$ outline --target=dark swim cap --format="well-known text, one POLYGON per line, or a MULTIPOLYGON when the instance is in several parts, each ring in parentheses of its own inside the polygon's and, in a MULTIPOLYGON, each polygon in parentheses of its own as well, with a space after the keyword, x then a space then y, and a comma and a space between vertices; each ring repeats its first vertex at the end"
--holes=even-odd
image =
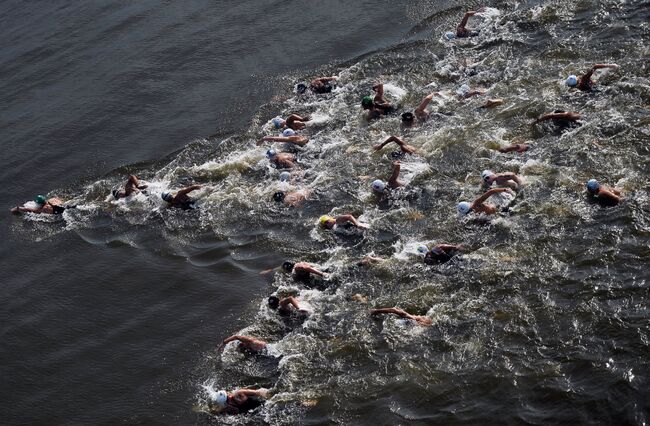
POLYGON ((406 112, 401 115, 401 118, 404 123, 405 122, 409 122, 409 123, 413 121, 415 117, 413 113, 411 112, 406 112))
POLYGON ((273 196, 274 201, 278 202, 282 202, 285 198, 286 194, 284 192, 280 191, 274 193, 273 196))
POLYGON ((271 309, 276 309, 279 307, 279 303, 280 299, 278 297, 274 296, 270 296, 268 299, 268 304, 271 309))
POLYGON ((282 265, 282 267, 285 271, 290 272, 292 271, 295 264, 289 261, 285 261, 282 265))
POLYGON ((119 190, 115 189, 112 191, 112 195, 113 195, 115 199, 119 199, 120 198, 119 195, 119 190))
POLYGON ((34 202, 40 205, 44 205, 46 202, 46 197, 42 195, 37 195, 34 200, 34 202))
POLYGON ((370 96, 364 96, 362 100, 362 105, 363 109, 370 109, 373 105, 374 102, 372 97, 370 96))
POLYGON ((296 89, 297 93, 304 94, 307 89, 307 85, 304 83, 299 83, 298 85, 297 83, 296 89))

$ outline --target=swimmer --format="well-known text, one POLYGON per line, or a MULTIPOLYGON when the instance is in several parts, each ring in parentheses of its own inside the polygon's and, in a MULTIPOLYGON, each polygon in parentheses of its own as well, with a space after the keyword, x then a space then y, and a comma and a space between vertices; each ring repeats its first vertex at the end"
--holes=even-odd
POLYGON ((456 33, 456 37, 461 38, 478 36, 479 32, 477 31, 473 31, 467 28, 466 27, 468 21, 470 17, 475 15, 477 13, 481 12, 486 8, 481 8, 476 11, 470 10, 466 12, 457 28, 456 33))
POLYGON ((326 229, 333 229, 337 227, 353 226, 363 230, 368 229, 369 225, 361 224, 353 215, 347 214, 339 215, 333 217, 324 215, 319 218, 319 225, 326 229))
POLYGON ((469 85, 465 84, 463 84, 455 92, 459 99, 467 99, 471 97, 479 95, 483 95, 486 93, 485 90, 481 89, 471 89, 469 85))
POLYGON ((160 197, 166 202, 170 204, 170 207, 177 207, 186 210, 196 208, 196 201, 187 195, 188 194, 193 191, 200 189, 204 185, 195 184, 177 191, 175 196, 168 192, 163 192, 160 197))
POLYGON ((460 245, 438 244, 426 252, 424 259, 424 262, 429 265, 446 263, 455 255, 460 251, 465 249, 460 245))
POLYGON ((277 202, 282 202, 287 205, 294 207, 298 205, 308 197, 311 193, 311 191, 307 189, 302 189, 295 191, 288 192, 282 191, 278 191, 273 194, 273 200, 277 202))
POLYGON ((362 260, 357 263, 357 266, 369 266, 378 264, 388 260, 383 258, 375 256, 369 255, 367 255, 362 258, 362 260))
POLYGON ((305 122, 310 120, 310 116, 300 116, 296 114, 290 114, 285 121, 280 118, 276 118, 272 120, 274 126, 277 130, 287 127, 295 131, 302 130, 306 128, 305 122))
POLYGON ((24 213, 47 214, 52 214, 56 215, 61 214, 67 209, 77 208, 76 206, 68 205, 64 205, 64 203, 59 197, 54 197, 47 199, 42 195, 35 196, 34 203, 38 206, 33 208, 22 206, 17 206, 11 209, 11 213, 15 214, 24 213))
POLYGON ((240 345, 240 348, 254 352, 258 353, 264 350, 267 346, 267 342, 261 340, 246 336, 238 335, 233 335, 222 341, 224 345, 229 343, 233 341, 239 341, 240 345))
POLYGON ((591 91, 595 83, 591 79, 594 72, 599 69, 609 69, 618 70, 620 67, 616 64, 595 64, 590 70, 579 78, 574 75, 569 76, 566 81, 566 85, 570 87, 576 87, 582 91, 591 91))
POLYGON ((478 108, 493 108, 493 107, 502 105, 504 102, 504 100, 499 98, 500 99, 488 99, 485 104, 478 108))
POLYGON ((247 389, 243 388, 230 393, 223 390, 218 391, 215 398, 209 402, 210 411, 216 414, 222 414, 235 415, 245 413, 255 409, 264 404, 264 399, 268 397, 268 390, 264 389, 247 389))
POLYGON ((266 136, 259 140, 257 143, 258 146, 262 145, 265 141, 281 142, 295 144, 295 145, 304 146, 309 142, 309 138, 305 136, 297 135, 294 130, 290 129, 286 129, 282 132, 282 136, 266 136))
POLYGON ((591 179, 586 183, 587 190, 589 197, 593 199, 603 206, 614 206, 620 203, 621 199, 621 193, 618 189, 606 187, 602 185, 595 179, 591 179))
POLYGON ((545 121, 552 120, 557 125, 561 127, 566 127, 577 122, 581 117, 580 113, 576 112, 568 112, 561 110, 556 110, 552 113, 542 115, 533 122, 532 125, 538 124, 545 121))
POLYGON ((315 275, 320 277, 327 278, 327 274, 317 269, 308 263, 306 262, 302 262, 294 263, 289 261, 285 261, 280 267, 268 269, 260 272, 260 275, 265 275, 274 271, 279 270, 286 273, 292 274, 293 277, 298 280, 304 280, 309 279, 311 274, 315 275))
POLYGON ((515 191, 519 190, 523 182, 521 178, 514 173, 510 172, 498 173, 496 174, 489 170, 484 170, 481 175, 484 185, 489 187, 495 183, 500 187, 507 187, 515 191))
POLYGON ((489 204, 484 203, 489 197, 498 193, 507 192, 512 191, 508 188, 492 188, 479 197, 471 203, 463 201, 458 204, 458 211, 464 216, 471 212, 478 213, 482 213, 487 215, 491 215, 497 213, 497 208, 489 204))
POLYGON ((268 306, 273 310, 277 310, 280 315, 290 315, 292 311, 296 311, 302 314, 308 314, 309 311, 301 308, 298 302, 298 299, 292 296, 287 297, 283 298, 279 298, 276 296, 270 296, 268 299, 268 306))
POLYGON ((384 97, 383 84, 380 83, 373 86, 372 90, 376 92, 374 97, 366 96, 362 99, 362 108, 367 111, 367 119, 374 119, 391 113, 395 111, 395 109, 384 97))
POLYGON ((403 310, 399 308, 393 307, 383 308, 373 309, 370 311, 372 316, 379 314, 394 314, 402 318, 412 320, 423 326, 432 326, 432 320, 425 316, 412 315, 403 310))
POLYGON ((384 146, 392 142, 394 142, 399 145, 400 148, 403 153, 412 154, 416 153, 416 148, 405 143, 403 140, 396 136, 391 136, 382 143, 373 146, 373 150, 377 151, 381 150, 384 146))
POLYGON ((308 88, 313 92, 318 94, 322 94, 329 93, 333 90, 332 82, 338 79, 335 75, 330 77, 321 77, 311 80, 310 84, 300 83, 296 86, 296 90, 300 95, 306 92, 308 88))
POLYGON ((393 171, 388 181, 385 183, 379 179, 372 182, 372 189, 376 194, 380 194, 384 193, 385 189, 388 188, 394 189, 405 185, 398 179, 401 167, 401 163, 398 161, 393 161, 393 171))
POLYGON ((136 193, 140 192, 140 190, 147 188, 148 185, 141 183, 138 178, 134 175, 130 175, 125 185, 123 190, 116 189, 112 191, 112 194, 115 199, 124 198, 136 193))
POLYGON ((512 144, 498 149, 499 152, 504 153, 515 152, 522 153, 528 150, 529 149, 529 145, 521 143, 515 143, 517 144, 512 144))
POLYGON ((266 155, 270 162, 272 164, 278 169, 287 169, 295 167, 295 163, 296 159, 295 155, 290 153, 279 153, 272 149, 267 151, 266 155))

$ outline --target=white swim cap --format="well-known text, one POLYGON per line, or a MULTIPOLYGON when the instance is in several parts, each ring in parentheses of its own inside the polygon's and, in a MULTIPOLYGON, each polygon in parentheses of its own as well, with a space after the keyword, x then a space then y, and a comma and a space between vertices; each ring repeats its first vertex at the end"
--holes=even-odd
POLYGON ((573 87, 577 85, 578 84, 578 80, 576 76, 574 75, 570 75, 566 80, 566 85, 570 87, 573 87))
POLYGON ((495 174, 492 171, 488 170, 484 170, 481 174, 483 181, 487 181, 489 177, 490 177, 495 174))
POLYGON ((372 189, 377 192, 383 192, 385 188, 385 183, 382 181, 378 179, 372 182, 372 189))
POLYGON ((290 180, 291 176, 290 172, 286 171, 283 171, 279 176, 279 180, 282 182, 286 182, 286 181, 290 180))
POLYGON ((449 31, 445 33, 444 36, 447 40, 451 40, 455 38, 456 37, 455 33, 449 31))
POLYGON ((295 135, 295 131, 291 129, 285 129, 282 133, 283 136, 286 137, 294 136, 295 135))
POLYGON ((460 86, 460 87, 456 92, 459 96, 463 96, 467 95, 468 92, 469 94, 470 88, 467 84, 464 84, 460 86))
POLYGON ((429 250, 427 246, 422 244, 420 245, 418 245, 417 250, 419 254, 426 254, 429 250))
POLYGON ((227 402, 227 392, 223 390, 219 390, 221 391, 218 391, 214 399, 215 402, 219 405, 223 407, 225 407, 227 402))
POLYGON ((280 118, 274 118, 272 121, 272 122, 276 129, 280 129, 283 125, 283 123, 285 121, 280 118))
POLYGON ((471 204, 468 202, 463 202, 465 201, 458 203, 458 210, 461 214, 466 215, 471 211, 471 204))

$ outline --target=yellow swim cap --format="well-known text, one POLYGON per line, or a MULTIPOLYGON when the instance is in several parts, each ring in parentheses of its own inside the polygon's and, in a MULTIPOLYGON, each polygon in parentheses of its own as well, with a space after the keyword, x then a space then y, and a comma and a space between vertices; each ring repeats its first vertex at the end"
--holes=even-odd
POLYGON ((324 215, 319 218, 319 223, 322 227, 323 226, 328 222, 333 219, 332 217, 325 215, 324 215))

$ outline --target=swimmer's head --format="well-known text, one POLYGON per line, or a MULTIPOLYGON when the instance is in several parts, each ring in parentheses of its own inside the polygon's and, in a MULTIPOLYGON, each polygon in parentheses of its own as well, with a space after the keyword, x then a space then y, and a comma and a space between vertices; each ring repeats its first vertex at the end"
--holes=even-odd
POLYGON ((281 174, 280 172, 279 179, 282 183, 283 182, 289 181, 291 177, 291 173, 287 171, 283 171, 281 174))
POLYGON ((446 32, 445 32, 444 36, 447 40, 451 40, 455 38, 456 38, 456 34, 450 31, 446 32))
POLYGON ((361 103, 363 109, 369 109, 373 106, 374 102, 372 97, 370 96, 364 96, 361 103))
POLYGON ((470 87, 466 84, 462 84, 456 92, 459 96, 465 96, 469 93, 470 89, 470 87))
POLYGON ((281 202, 285 200, 286 194, 282 191, 278 191, 273 194, 273 200, 277 202, 281 202))
POLYGON ((413 112, 405 112, 401 115, 401 119, 404 124, 412 124, 414 120, 415 116, 413 112))
POLYGON ((599 182, 595 179, 591 179, 587 182, 586 186, 588 191, 592 193, 596 193, 599 190, 600 186, 599 182))
POLYGON ((279 306, 280 299, 276 296, 270 296, 268 299, 268 306, 272 309, 276 310, 279 306))
POLYGON ((319 224, 320 226, 325 228, 330 229, 334 226, 336 222, 335 219, 330 216, 326 215, 324 215, 319 218, 319 224))
POLYGON ((168 192, 164 192, 161 194, 161 198, 165 201, 168 202, 172 202, 173 198, 172 194, 168 192))
POLYGON ((298 83, 300 84, 297 84, 295 89, 297 93, 301 94, 305 93, 308 87, 307 84, 303 83, 298 83))
POLYGON ((471 204, 468 202, 463 201, 458 204, 458 209, 459 213, 463 215, 467 215, 471 210, 471 204))
POLYGON ((570 87, 574 87, 577 86, 578 82, 578 80, 576 76, 574 75, 570 75, 566 80, 566 85, 570 87))
POLYGON ((294 267, 295 263, 289 261, 285 261, 282 265, 282 269, 287 272, 292 272, 292 271, 294 267))
POLYGON ((291 129, 285 129, 282 133, 283 136, 286 137, 290 137, 295 135, 295 131, 291 129))
POLYGON ((274 118, 272 121, 272 122, 276 129, 279 129, 283 127, 286 121, 280 118, 274 118))
POLYGON ((488 170, 484 170, 481 174, 481 176, 484 182, 486 183, 490 183, 492 182, 492 178, 494 175, 494 173, 492 171, 488 170))
POLYGON ((271 149, 269 149, 268 151, 267 149, 266 156, 267 158, 271 159, 277 155, 277 152, 275 150, 271 149))
POLYGON ((34 199, 34 201, 36 204, 43 205, 46 203, 46 197, 42 195, 37 195, 34 199))
POLYGON ((225 407, 227 403, 227 398, 228 396, 226 391, 225 390, 221 390, 216 393, 216 394, 214 398, 214 403, 221 407, 225 407))
POLYGON ((118 189, 114 189, 112 192, 112 194, 115 199, 119 199, 120 197, 120 191, 118 189))
POLYGON ((417 252, 420 254, 426 254, 429 250, 427 246, 423 244, 419 244, 417 248, 417 252))
POLYGON ((378 179, 372 182, 372 187, 373 191, 380 193, 384 191, 386 184, 382 181, 378 179))

